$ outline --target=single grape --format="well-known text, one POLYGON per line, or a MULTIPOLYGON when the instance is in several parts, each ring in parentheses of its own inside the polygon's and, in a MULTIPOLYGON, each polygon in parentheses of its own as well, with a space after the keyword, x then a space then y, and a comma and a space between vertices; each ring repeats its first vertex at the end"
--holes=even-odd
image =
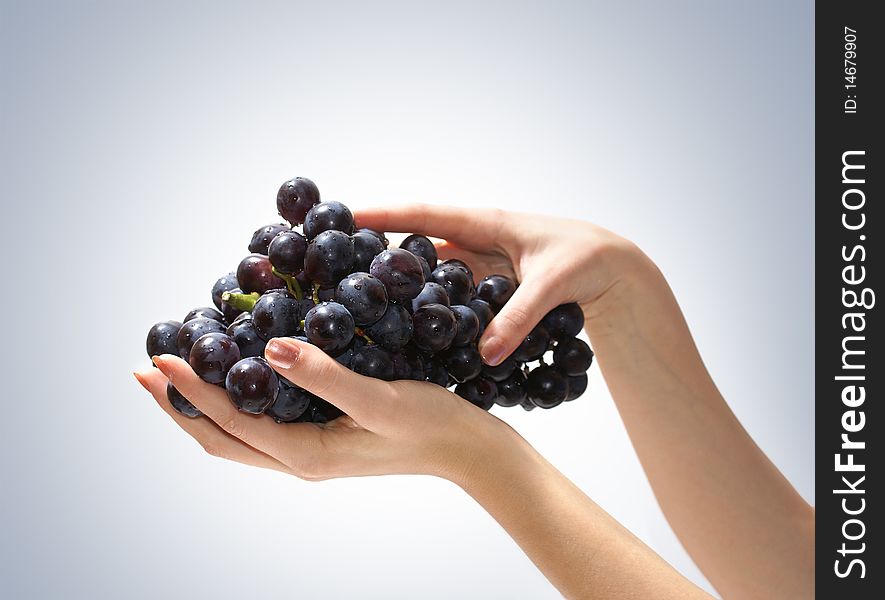
POLYGON ((471 281, 475 280, 474 279, 474 274, 470 267, 464 262, 458 259, 449 259, 442 262, 439 266, 456 266, 463 269, 468 275, 471 281))
POLYGON ((390 353, 376 345, 366 345, 354 354, 350 369, 359 374, 384 380, 390 381, 395 378, 395 374, 393 358, 390 353))
POLYGON ((381 242, 383 247, 382 249, 386 249, 389 245, 389 241, 386 237, 385 232, 379 232, 375 230, 367 228, 361 228, 355 233, 366 233, 371 235, 377 238, 381 242))
POLYGON ((494 311, 500 311, 516 290, 517 285, 513 279, 504 275, 495 274, 485 277, 476 287, 476 295, 489 303, 494 311))
POLYGON ((443 286, 434 282, 427 281, 424 285, 422 289, 416 297, 411 300, 411 306, 413 312, 422 306, 433 303, 449 306, 449 298, 443 286))
POLYGON ((498 395, 495 402, 501 406, 508 407, 519 405, 526 401, 526 394, 525 389, 526 377, 521 370, 515 370, 509 377, 497 383, 498 395))
POLYGON ((299 330, 302 316, 299 303, 287 290, 272 290, 262 295, 255 304, 252 311, 252 320, 255 330, 263 340, 268 341, 272 338, 290 336, 296 334, 299 330))
POLYGON ((519 362, 528 362, 540 359, 547 350, 549 339, 549 334, 543 325, 537 325, 528 335, 512 354, 512 357, 519 362))
MULTIPOLYGON (((231 323, 242 315, 245 311, 235 307, 222 300, 221 303, 220 309, 224 316, 225 321, 231 323)), ((228 291, 232 294, 242 294, 243 290, 239 288, 234 288, 228 291)))
POLYGON ((413 328, 412 340, 416 347, 424 351, 434 353, 442 351, 450 347, 455 336, 456 324, 454 315, 448 307, 440 304, 428 304, 415 311, 412 316, 413 328))
POLYGON ((526 411, 530 411, 536 408, 537 407, 527 396, 520 404, 521 407, 526 411))
POLYGON ((510 377, 514 372, 518 370, 518 362, 512 357, 507 357, 499 364, 495 366, 485 365, 482 366, 482 371, 483 375, 497 382, 500 382, 510 377))
POLYGON ((452 265, 445 265, 437 267, 432 273, 431 279, 445 288, 450 300, 450 304, 455 305, 467 305, 473 297, 474 288, 473 283, 466 271, 458 266, 452 265))
POLYGON ((457 385, 455 389, 455 393, 480 408, 487 411, 494 405, 497 397, 497 387, 494 382, 483 377, 477 377, 473 379, 457 385))
POLYGON ((303 223, 308 212, 312 207, 320 202, 320 194, 316 185, 310 179, 297 177, 283 183, 277 194, 277 209, 280 215, 293 226, 303 223))
POLYGON ((259 357, 247 357, 234 364, 227 374, 225 386, 229 397, 232 402, 240 411, 253 414, 260 414, 274 403, 279 393, 279 379, 276 373, 264 359, 259 357))
POLYGON ((419 294, 425 283, 423 270, 417 256, 403 249, 395 248, 383 251, 374 258, 371 264, 369 272, 383 283, 387 289, 388 299, 395 302, 402 302, 411 300, 419 294))
POLYGON ((269 246, 274 238, 281 232, 291 231, 290 226, 283 224, 269 224, 255 231, 248 247, 250 252, 264 255, 268 255, 269 246))
POLYGON ((322 288, 317 291, 317 296, 320 302, 326 302, 335 301, 335 295, 336 287, 330 287, 328 288, 322 288))
POLYGON ((305 217, 303 230, 307 239, 311 240, 324 231, 338 231, 350 235, 353 230, 353 217, 349 208, 340 202, 334 201, 326 201, 312 207, 305 217))
POLYGON ((303 270, 306 251, 308 244, 304 236, 295 231, 288 230, 278 234, 271 242, 267 253, 269 261, 278 272, 286 274, 293 275, 303 270))
POLYGON ((241 289, 244 293, 250 293, 254 292, 263 293, 272 289, 278 289, 286 287, 285 282, 272 273, 272 266, 267 256, 256 254, 251 254, 243 259, 238 266, 236 277, 241 289))
POLYGON ((150 329, 147 335, 146 342, 146 350, 149 358, 166 354, 179 355, 177 338, 179 331, 182 327, 182 323, 170 320, 156 323, 150 329))
POLYGON ((309 244, 305 255, 304 272, 312 281, 324 288, 333 288, 345 276, 350 273, 354 260, 354 248, 353 243, 349 235, 338 231, 322 231, 309 244))
POLYGON ((478 316, 470 307, 462 305, 455 305, 450 307, 456 319, 456 334, 452 344, 457 346, 474 343, 479 333, 480 323, 478 316))
POLYGON ((425 380, 429 382, 434 383, 442 387, 448 387, 449 379, 449 375, 442 360, 437 358, 426 360, 424 370, 425 380))
POLYGON ((578 376, 585 373, 591 366, 594 354, 590 348, 584 341, 577 338, 568 338, 558 342, 553 354, 553 361, 556 367, 569 376, 578 376))
POLYGON ((174 410, 187 417, 194 418, 201 416, 203 413, 198 409, 189 401, 175 388, 171 382, 167 382, 166 390, 167 398, 174 410))
POLYGON ((200 378, 209 383, 218 384, 224 382, 227 373, 233 365, 241 359, 240 350, 232 338, 224 333, 214 332, 203 335, 195 342, 190 351, 188 361, 191 367, 200 378))
POLYGON ((581 396, 586 391, 588 384, 588 377, 587 373, 583 373, 577 376, 570 376, 567 378, 569 391, 565 401, 571 401, 581 396))
POLYGON ((322 349, 331 356, 336 356, 344 352, 354 335, 354 319, 344 306, 335 302, 323 302, 309 311, 305 317, 305 332, 311 343, 322 349))
POLYGON ((240 353, 242 358, 253 356, 263 356, 266 343, 258 334, 255 329, 251 313, 244 313, 244 317, 233 322, 226 330, 226 334, 231 337, 240 349, 240 353))
POLYGON ((335 290, 334 299, 348 310, 353 317, 355 324, 361 326, 367 326, 379 320, 385 313, 388 303, 387 294, 384 284, 378 279, 366 272, 355 272, 342 279, 335 290))
POLYGON ((561 305, 553 309, 543 318, 542 323, 547 330, 551 338, 557 341, 577 336, 584 327, 584 315, 582 310, 577 303, 570 303, 561 305))
POLYGON ((187 322, 182 325, 176 338, 177 342, 178 354, 184 361, 189 361, 189 354, 195 342, 204 335, 210 333, 224 333, 226 328, 224 324, 216 320, 204 318, 197 318, 187 322))
POLYGON ((201 307, 193 309, 189 312, 187 314, 182 321, 182 324, 195 318, 207 318, 219 321, 220 322, 225 322, 225 317, 221 312, 211 307, 201 307))
POLYGON ((344 414, 338 407, 314 395, 308 408, 300 417, 296 419, 296 422, 308 422, 318 424, 324 424, 344 414))
POLYGON ((543 365, 530 371, 525 384, 526 395, 536 406, 547 409, 555 407, 564 401, 568 395, 568 382, 565 376, 552 366, 543 365))
POLYGON ((448 350, 445 356, 445 367, 451 377, 456 381, 460 383, 471 380, 479 375, 482 370, 482 360, 480 355, 475 346, 471 345, 454 347, 448 350))
POLYGON ((354 261, 353 270, 361 272, 368 272, 375 256, 384 251, 386 246, 376 234, 361 230, 351 236, 354 247, 354 261))
POLYGON ((394 371, 395 379, 407 379, 419 381, 424 381, 425 377, 425 362, 423 357, 419 351, 413 347, 408 346, 401 351, 393 354, 394 371))
POLYGON ((239 284, 236 278, 236 272, 231 272, 226 275, 219 278, 215 283, 212 288, 211 294, 213 302, 218 309, 222 311, 222 301, 221 297, 224 292, 232 291, 239 288, 239 284))
POLYGON ((438 260, 438 256, 437 251, 432 241, 425 236, 418 234, 412 234, 405 238, 399 247, 409 251, 417 256, 422 257, 426 260, 431 270, 436 268, 438 260))
POLYGON ((279 384, 276 400, 263 412, 274 419, 279 423, 290 422, 295 421, 305 413, 311 401, 317 397, 283 378, 278 376, 279 384))
POLYGON ((494 312, 488 302, 480 299, 474 299, 469 302, 467 306, 475 312, 479 320, 479 329, 477 337, 481 337, 485 329, 494 317, 494 312))
MULTIPOLYGON (((351 342, 343 353, 334 358, 340 364, 350 369, 354 355, 365 345, 365 341, 361 338, 355 335, 351 342)), ((304 336, 303 341, 310 343, 308 339, 304 336)), ((301 336, 296 336, 297 339, 301 339, 301 336)))
POLYGON ((391 352, 396 352, 402 349, 411 340, 413 333, 413 325, 412 318, 406 309, 401 304, 388 303, 387 309, 381 319, 365 328, 365 333, 378 345, 391 352))

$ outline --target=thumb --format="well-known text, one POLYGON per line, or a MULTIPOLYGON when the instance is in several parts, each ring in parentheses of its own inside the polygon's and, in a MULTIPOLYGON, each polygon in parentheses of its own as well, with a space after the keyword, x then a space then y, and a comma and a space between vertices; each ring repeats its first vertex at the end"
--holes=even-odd
POLYGON ((270 339, 265 350, 265 358, 278 373, 291 382, 331 403, 362 424, 377 411, 377 404, 384 399, 386 382, 354 373, 336 361, 316 346, 291 338, 281 337, 270 339))
POLYGON ((532 279, 522 282, 511 297, 486 328, 479 345, 479 350, 484 362, 491 366, 498 365, 513 352, 545 315, 557 305, 548 286, 541 285, 532 279))

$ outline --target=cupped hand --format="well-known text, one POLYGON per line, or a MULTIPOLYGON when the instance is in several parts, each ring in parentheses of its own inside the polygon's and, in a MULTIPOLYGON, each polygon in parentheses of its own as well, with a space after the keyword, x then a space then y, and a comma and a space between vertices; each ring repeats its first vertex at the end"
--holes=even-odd
POLYGON ((602 301, 632 267, 641 254, 632 243, 598 226, 582 221, 504 211, 499 209, 466 208, 416 204, 392 208, 364 209, 355 214, 357 226, 382 231, 421 234, 445 240, 437 246, 440 259, 457 258, 467 263, 478 280, 486 275, 498 273, 514 277, 521 285, 483 333, 479 348, 484 361, 496 366, 513 351, 550 310, 561 304, 575 302, 582 307, 587 321, 598 315, 606 303, 602 301))
POLYGON ((342 366, 317 347, 289 338, 278 338, 267 344, 266 359, 282 377, 337 406, 347 414, 324 425, 309 423, 279 424, 266 415, 253 415, 238 411, 222 388, 202 381, 184 360, 172 355, 155 356, 156 369, 135 373, 136 377, 166 412, 210 454, 246 464, 273 469, 311 480, 322 480, 336 477, 410 473, 436 475, 461 484, 477 462, 490 451, 490 445, 512 441, 517 435, 500 420, 443 388, 430 383, 411 381, 388 382, 356 374, 342 366), (166 394, 167 379, 204 415, 195 419, 184 416, 172 409, 166 394))

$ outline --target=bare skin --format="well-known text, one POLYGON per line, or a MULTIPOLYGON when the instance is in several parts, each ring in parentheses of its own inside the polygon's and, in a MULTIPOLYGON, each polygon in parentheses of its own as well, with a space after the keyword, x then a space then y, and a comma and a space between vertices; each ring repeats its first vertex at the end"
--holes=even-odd
MULTIPOLYGON (((673 529, 711 583, 726 598, 813 598, 814 513, 749 437, 719 393, 704 366, 671 290, 653 263, 631 243, 599 227, 582 222, 501 212, 416 205, 389 210, 368 210, 357 214, 358 225, 384 231, 415 232, 445 239, 439 248, 441 258, 460 257, 470 264, 478 278, 495 272, 513 275, 522 285, 485 331, 479 347, 486 363, 500 363, 548 311, 560 303, 579 302, 586 316, 585 327, 607 383, 657 497, 673 529)), ((386 382, 355 375, 313 347, 288 339, 269 343, 266 358, 286 378, 337 405, 349 415, 324 426, 305 424, 276 425, 269 417, 237 413, 222 389, 202 382, 184 361, 170 355, 156 358, 157 369, 135 374, 167 413, 211 454, 309 479, 400 473, 430 474, 451 480, 473 496, 506 530, 564 596, 571 598, 707 597, 585 495, 502 421, 435 385, 408 381, 386 382), (167 377, 207 417, 190 420, 173 411, 164 394, 167 377)))

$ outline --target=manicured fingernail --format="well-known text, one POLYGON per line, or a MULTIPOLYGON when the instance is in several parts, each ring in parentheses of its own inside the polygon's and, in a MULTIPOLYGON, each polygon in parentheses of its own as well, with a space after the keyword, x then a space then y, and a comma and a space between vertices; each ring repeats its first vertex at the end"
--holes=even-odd
POLYGON ((138 372, 133 372, 133 374, 136 379, 142 386, 145 390, 150 391, 149 387, 144 379, 142 374, 138 372))
POLYGON ((281 338, 274 338, 269 341, 265 349, 265 358, 271 363, 281 368, 287 369, 292 367, 300 356, 301 350, 297 344, 292 340, 281 338))
POLYGON ((152 360, 154 364, 167 378, 171 382, 173 378, 171 369, 167 362, 160 356, 153 356, 152 360))
POLYGON ((483 362, 491 366, 495 366, 502 362, 505 357, 505 349, 503 344, 500 339, 493 337, 481 345, 479 349, 483 362))

